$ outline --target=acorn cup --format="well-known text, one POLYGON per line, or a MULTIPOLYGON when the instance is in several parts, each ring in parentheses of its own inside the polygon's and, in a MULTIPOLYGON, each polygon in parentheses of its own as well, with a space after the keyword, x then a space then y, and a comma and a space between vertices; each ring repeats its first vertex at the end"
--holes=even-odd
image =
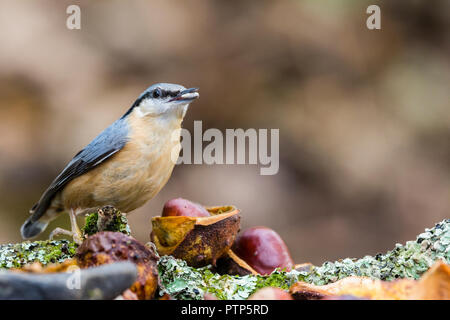
POLYGON ((240 221, 239 210, 233 206, 217 206, 215 207, 205 207, 211 216, 185 216, 181 214, 165 216, 159 216, 152 218, 152 223, 153 229, 150 237, 160 255, 171 255, 179 259, 186 261, 189 266, 196 267, 201 267, 211 264, 215 266, 218 259, 228 252, 235 239, 240 227, 240 221))

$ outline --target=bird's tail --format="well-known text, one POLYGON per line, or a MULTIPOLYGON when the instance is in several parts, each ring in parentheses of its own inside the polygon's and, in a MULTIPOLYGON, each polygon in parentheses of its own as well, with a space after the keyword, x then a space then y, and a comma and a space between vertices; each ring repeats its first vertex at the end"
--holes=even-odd
POLYGON ((24 223, 21 228, 21 232, 22 238, 27 239, 32 238, 36 236, 45 230, 50 220, 49 210, 49 206, 47 201, 43 201, 41 200, 32 207, 30 211, 30 216, 24 223))

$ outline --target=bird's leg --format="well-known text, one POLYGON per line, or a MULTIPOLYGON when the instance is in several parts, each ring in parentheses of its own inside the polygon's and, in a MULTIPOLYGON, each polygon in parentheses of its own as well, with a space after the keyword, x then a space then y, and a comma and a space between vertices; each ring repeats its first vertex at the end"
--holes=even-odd
POLYGON ((73 233, 71 231, 57 227, 50 233, 49 238, 51 240, 53 240, 55 236, 63 235, 73 237, 73 233))
POLYGON ((81 244, 82 242, 82 234, 77 224, 76 218, 77 214, 76 210, 72 209, 70 209, 69 213, 71 225, 71 228, 74 242, 78 243, 76 244, 81 244))
POLYGON ((51 233, 49 237, 50 240, 53 240, 55 236, 63 235, 68 236, 73 238, 73 241, 79 245, 82 243, 82 234, 77 224, 76 218, 77 212, 72 209, 69 211, 69 215, 71 224, 71 231, 60 228, 59 227, 54 229, 51 233))

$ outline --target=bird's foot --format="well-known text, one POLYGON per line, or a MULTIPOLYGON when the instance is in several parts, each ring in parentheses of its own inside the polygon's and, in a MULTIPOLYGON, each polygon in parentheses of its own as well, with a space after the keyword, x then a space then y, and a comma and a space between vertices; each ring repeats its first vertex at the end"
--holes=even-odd
POLYGON ((59 236, 62 235, 72 237, 74 242, 79 245, 81 245, 82 241, 82 239, 81 232, 79 235, 77 232, 73 232, 68 230, 57 227, 50 233, 49 239, 52 240, 53 240, 55 236, 59 236))

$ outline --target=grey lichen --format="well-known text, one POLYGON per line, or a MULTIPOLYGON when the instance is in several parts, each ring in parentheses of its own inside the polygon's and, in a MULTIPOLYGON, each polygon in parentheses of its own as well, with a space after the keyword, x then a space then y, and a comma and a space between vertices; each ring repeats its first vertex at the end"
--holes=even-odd
POLYGON ((210 271, 210 266, 196 269, 188 266, 185 261, 174 258, 170 256, 162 256, 158 263, 158 269, 161 283, 160 294, 168 294, 176 299, 189 300, 199 300, 203 299, 205 293, 209 293, 222 300, 245 300, 258 289, 267 286, 273 286, 282 288, 287 290, 291 285, 298 281, 299 272, 294 270, 290 272, 276 271, 267 276, 253 275, 240 276, 224 275, 217 274, 210 271))
POLYGON ((75 243, 65 240, 48 240, 46 241, 40 241, 28 242, 30 241, 14 244, 8 244, 0 245, 0 268, 19 268, 27 264, 35 262, 39 262, 44 265, 51 263, 59 263, 69 258, 71 258, 75 255, 76 247, 75 243))
POLYGON ((158 263, 158 268, 160 279, 160 295, 167 294, 176 299, 189 300, 199 300, 203 299, 205 293, 211 293, 219 299, 230 300, 242 300, 247 298, 256 289, 257 276, 241 276, 221 275, 210 272, 209 267, 200 268, 196 269, 188 266, 185 261, 174 258, 170 256, 162 256, 158 263))
POLYGON ((359 259, 346 259, 334 262, 326 262, 321 266, 313 267, 308 271, 296 271, 286 272, 277 270, 267 276, 256 276, 250 275, 241 277, 215 274, 210 271, 210 267, 196 269, 187 266, 185 262, 166 256, 161 258, 158 265, 161 285, 160 294, 168 294, 177 299, 203 299, 204 293, 213 293, 218 299, 237 300, 246 299, 259 288, 271 286, 287 289, 297 281, 303 281, 320 285, 326 284, 350 276, 365 276, 385 280, 393 280, 399 278, 407 278, 418 279, 436 261, 440 259, 450 264, 450 218, 437 224, 431 229, 426 229, 424 233, 420 234, 415 241, 410 241, 403 245, 397 244, 395 248, 383 255, 379 254, 373 257, 369 256, 359 259))

